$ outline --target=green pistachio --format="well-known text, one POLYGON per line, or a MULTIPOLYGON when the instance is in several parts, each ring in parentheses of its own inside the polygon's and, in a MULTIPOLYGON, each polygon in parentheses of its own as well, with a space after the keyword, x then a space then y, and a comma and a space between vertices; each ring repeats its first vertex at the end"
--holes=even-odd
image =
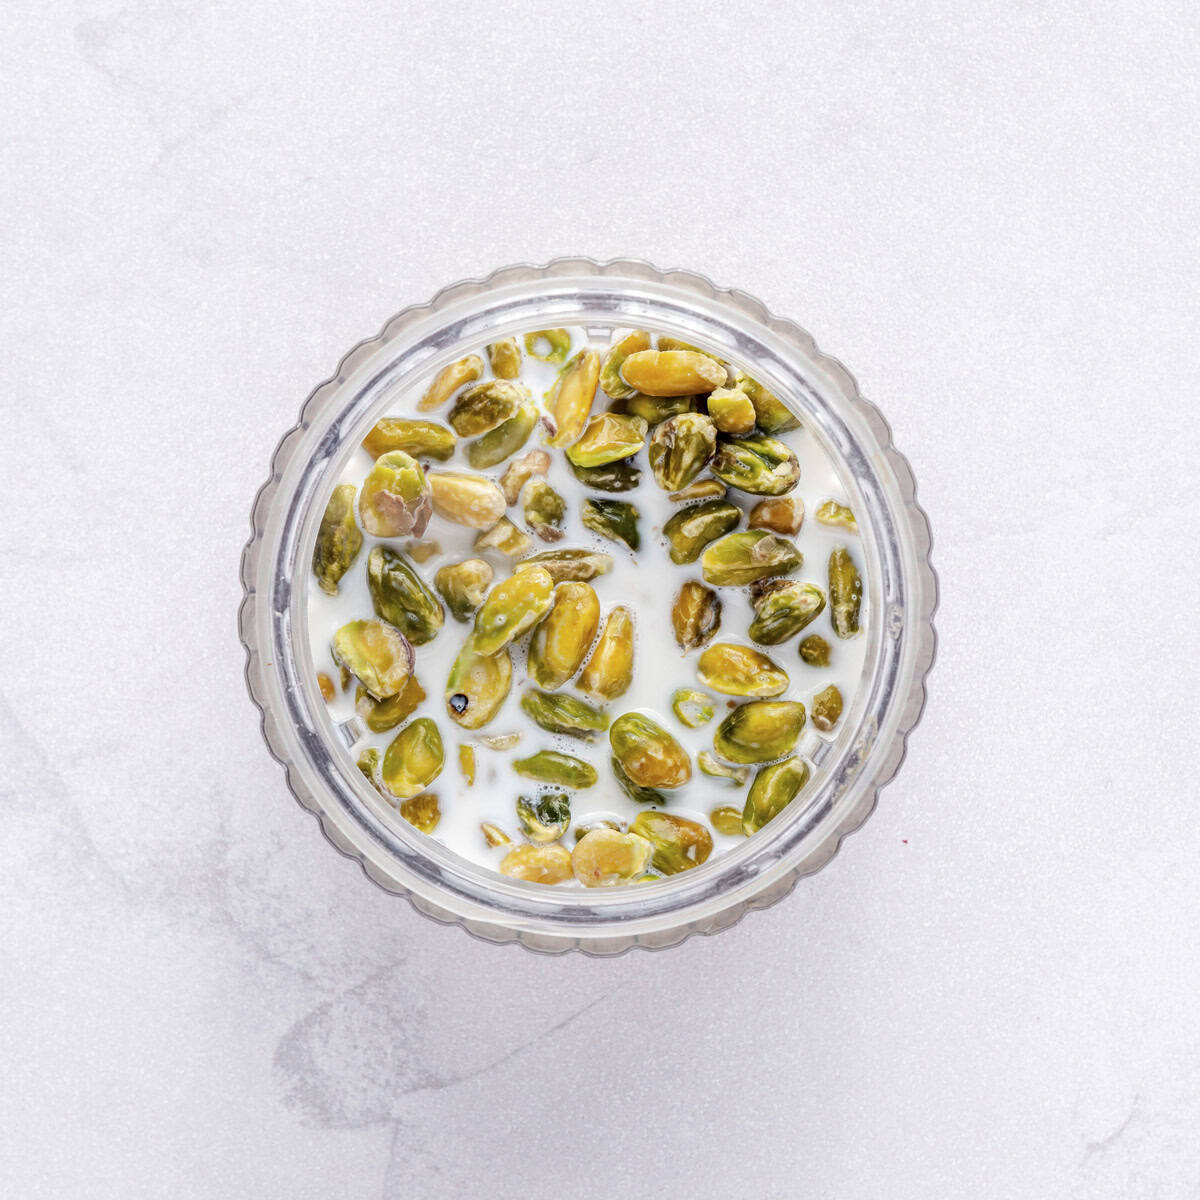
POLYGON ((620 375, 620 370, 625 360, 631 354, 651 348, 650 334, 642 330, 635 330, 614 343, 605 358, 600 372, 600 385, 606 394, 615 399, 622 399, 635 393, 636 389, 624 382, 620 375))
POLYGON ((512 766, 517 773, 527 778, 574 789, 591 788, 599 779, 594 767, 577 757, 551 750, 542 750, 531 756, 513 761, 512 766))
POLYGON ((343 484, 336 487, 331 495, 319 527, 313 552, 312 567, 320 588, 329 595, 337 595, 339 582, 356 558, 364 540, 355 520, 354 503, 356 490, 353 484, 343 484))
POLYGON ((609 720, 603 712, 574 697, 531 689, 521 698, 521 706, 524 712, 541 727, 547 731, 590 740, 594 732, 602 732, 608 728, 609 720))
POLYGON ((799 481, 800 467, 795 453, 783 442, 765 435, 756 435, 747 437, 723 439, 717 447, 711 466, 712 473, 730 486, 751 494, 775 496, 790 492, 799 481))
POLYGON ((464 472, 447 471, 429 473, 428 480, 432 493, 433 509, 442 517, 452 522, 481 530, 491 529, 503 516, 507 505, 503 494, 495 483, 485 477, 464 472))
POLYGON ((519 384, 510 381, 493 379, 475 384, 467 388, 459 395, 449 414, 448 421, 460 437, 473 437, 493 430, 516 415, 521 405, 529 400, 529 392, 519 384))
POLYGON ((438 797, 430 793, 424 793, 402 801, 399 807, 401 816, 421 832, 428 834, 433 832, 440 820, 440 811, 438 797))
POLYGON ((842 639, 848 639, 860 631, 860 610, 863 586, 861 577, 846 547, 838 547, 831 553, 828 566, 829 590, 832 623, 835 634, 842 639))
POLYGON ((843 708, 842 695, 836 686, 830 685, 814 696, 811 705, 812 723, 817 730, 826 733, 831 732, 841 716, 843 708))
POLYGON ((794 747, 807 717, 804 705, 795 701, 753 700, 736 707, 721 723, 714 737, 714 748, 721 757, 731 762, 742 764, 768 762, 788 754, 794 747))
POLYGON ((397 628, 416 646, 430 642, 442 627, 444 619, 444 608, 403 555, 386 546, 375 545, 368 556, 368 583, 375 614, 397 628))
POLYGON ((571 818, 569 797, 563 792, 550 792, 533 799, 523 796, 519 797, 516 803, 517 818, 523 832, 530 842, 537 844, 545 844, 558 841, 567 831, 571 818))
POLYGON ((444 461, 453 455, 456 444, 455 434, 446 426, 436 422, 416 419, 398 418, 382 418, 372 429, 362 441, 363 448, 374 458, 395 450, 401 450, 414 457, 426 457, 444 461))
POLYGON ((567 450, 567 457, 574 466, 586 468, 600 467, 632 456, 645 445, 647 423, 640 417, 601 412, 590 419, 579 440, 567 450))
POLYGON ((609 731, 609 738, 614 756, 630 779, 636 784, 645 787, 672 789, 683 785, 691 778, 691 766, 687 753, 675 737, 655 721, 640 712, 629 712, 617 717, 609 731))
POLYGON ((634 654, 634 626, 631 611, 621 605, 612 610, 607 618, 601 635, 580 677, 578 688, 594 700, 612 700, 623 694, 632 682, 634 654))
POLYGON ((506 517, 501 517, 499 521, 489 529, 480 533, 475 539, 474 548, 478 551, 492 549, 511 558, 518 558, 527 554, 533 544, 532 538, 506 517))
POLYGON ((512 416, 467 445, 467 455, 470 466, 477 470, 484 470, 497 465, 518 451, 528 440, 539 420, 538 410, 531 402, 521 402, 512 416))
POLYGON ((586 582, 611 570, 613 559, 608 554, 581 549, 553 549, 534 554, 517 565, 515 571, 519 574, 539 567, 548 571, 556 583, 566 580, 586 582))
POLYGON ((552 608, 536 629, 531 640, 528 657, 528 668, 531 679, 541 688, 554 691, 572 678, 583 662, 594 639, 599 625, 600 605, 594 589, 586 582, 564 581, 555 586, 552 608))
POLYGON ((743 810, 732 806, 720 806, 711 810, 709 817, 711 823, 718 832, 726 836, 740 836, 744 835, 743 820, 743 810))
POLYGON ((789 580, 763 580, 752 586, 752 594, 756 615, 748 630, 751 639, 761 644, 776 645, 788 640, 809 625, 825 608, 825 595, 815 585, 789 580))
POLYGON ((750 768, 745 766, 732 767, 722 763, 712 754, 705 749, 697 755, 697 764, 701 772, 709 777, 727 779, 737 786, 742 786, 749 780, 750 768))
POLYGON ((773 435, 798 428, 800 423, 793 413, 772 393, 755 380, 739 372, 735 377, 734 385, 747 393, 755 410, 757 426, 766 434, 773 435))
POLYGON ((422 536, 432 513, 434 504, 430 482, 420 464, 404 451, 391 451, 380 456, 364 481, 359 498, 359 513, 364 529, 373 536, 390 537, 405 535, 422 536))
POLYGON ((669 544, 669 554, 673 563, 682 564, 694 562, 709 543, 733 530, 740 521, 741 511, 737 506, 723 499, 712 499, 688 506, 675 513, 663 526, 663 533, 669 544))
POLYGON ((472 354, 442 369, 435 377, 430 386, 417 406, 419 411, 430 411, 443 405, 459 387, 479 379, 482 375, 484 367, 482 359, 477 355, 472 354))
POLYGON ((653 788, 637 784, 630 778, 617 758, 613 756, 610 761, 610 768, 614 778, 618 785, 627 796, 635 802, 647 805, 663 806, 668 802, 664 793, 653 788))
POLYGON ((720 599, 714 591, 695 581, 689 580, 684 583, 673 604, 671 616, 675 636, 680 648, 686 652, 702 646, 716 633, 720 626, 722 606, 720 599))
POLYGON ((607 499, 586 498, 581 509, 581 519, 585 527, 610 540, 622 542, 634 551, 639 550, 640 538, 638 526, 639 512, 635 506, 626 502, 607 499))
POLYGON ((559 374, 547 397, 547 409, 551 423, 555 431, 549 440, 550 446, 565 447, 572 445, 581 435, 588 421, 597 388, 599 371, 599 358, 595 351, 584 349, 570 359, 559 374))
POLYGON ((630 826, 629 832, 650 842, 653 847, 652 864, 662 874, 674 874, 703 864, 711 853, 713 845, 711 835, 705 827, 697 822, 661 811, 650 810, 639 813, 630 826))
POLYGON ((362 685, 356 689, 355 704, 356 711, 371 732, 379 733, 391 730, 407 719, 426 698, 426 694, 415 676, 410 676, 399 693, 384 700, 374 700, 362 685))
POLYGON ((690 728, 698 728, 708 723, 715 714, 714 700, 706 693, 690 688, 678 688, 672 695, 672 710, 681 723, 690 728))
POLYGON ((528 332, 524 336, 525 351, 532 357, 545 362, 563 362, 567 357, 571 344, 571 336, 568 330, 560 328, 528 332))
POLYGON ((556 541, 562 537, 562 526, 566 513, 566 502, 545 479, 535 478, 526 483, 523 495, 523 508, 526 524, 542 541, 556 541))
POLYGON ((621 366, 620 374, 623 382, 632 388, 647 395, 668 397, 708 392, 725 384, 727 372, 716 360, 706 354, 688 350, 641 350, 628 355, 621 366))
POLYGON ((495 716, 509 693, 512 676, 512 661, 507 647, 492 655, 483 655, 475 652, 469 638, 451 668, 445 690, 446 709, 449 715, 463 728, 473 730, 483 727, 495 716))
POLYGON ((533 628, 551 608, 554 582, 546 570, 537 568, 514 576, 495 586, 477 613, 471 640, 474 651, 482 655, 493 655, 533 628))
POLYGON ((490 365, 494 375, 499 379, 514 380, 518 378, 521 370, 521 351, 516 337, 510 337, 488 345, 486 349, 490 365))
POLYGON ((401 692, 413 671, 415 656, 412 646, 399 630, 382 620, 354 620, 340 627, 331 641, 331 651, 334 661, 354 674, 372 697, 379 700, 386 699, 401 692))
POLYGON ((856 519, 852 511, 849 507, 832 500, 827 500, 818 507, 815 514, 818 522, 824 525, 843 528, 852 533, 858 533, 858 527, 856 519))
POLYGON ((781 762, 761 769, 757 774, 750 788, 742 815, 742 829, 747 836, 755 833, 776 816, 794 799, 810 777, 809 765, 798 757, 791 757, 781 762))
POLYGON ((494 575, 493 569, 489 563, 479 558, 470 558, 457 563, 444 565, 435 573, 435 587, 456 619, 460 621, 469 621, 483 602, 494 575))
POLYGON ((418 718, 402 728, 385 750, 380 779, 391 794, 401 800, 420 795, 441 772, 444 764, 444 746, 436 723, 431 718, 418 718))
POLYGON ((752 403, 744 391, 736 388, 721 387, 716 389, 708 395, 706 405, 708 413, 720 433, 742 435, 750 433, 754 428, 756 421, 756 414, 752 403))
POLYGON ((716 443, 716 428, 708 416, 697 413, 685 413, 668 419, 656 427, 650 440, 648 454, 651 469, 659 486, 669 492, 677 491, 691 482, 712 458, 716 443))
POLYGON ((830 665, 831 657, 831 648, 826 639, 816 634, 811 634, 800 641, 799 648, 799 654, 801 659, 810 666, 819 667, 826 667, 830 665))
POLYGON ((731 534, 707 546, 701 557, 702 574, 707 582, 721 586, 740 586, 765 578, 787 574, 799 569, 803 561, 802 555, 791 542, 764 530, 750 530, 731 534))
POLYGON ((767 656, 749 647, 727 642, 713 644, 702 652, 697 664, 697 674, 703 684, 725 695, 760 698, 780 695, 788 689, 789 681, 787 673, 767 656))
POLYGON ((573 463, 568 463, 574 476, 587 487, 604 492, 617 493, 633 490, 640 484, 641 472, 626 461, 618 461, 598 467, 588 468, 579 467, 573 463))

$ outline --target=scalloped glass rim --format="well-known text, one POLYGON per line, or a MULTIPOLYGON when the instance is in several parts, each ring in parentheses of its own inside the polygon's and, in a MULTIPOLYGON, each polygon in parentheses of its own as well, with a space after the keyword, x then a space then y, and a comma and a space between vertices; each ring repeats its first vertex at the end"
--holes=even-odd
POLYGON ((810 335, 743 292, 719 289, 704 277, 685 271, 662 272, 642 262, 559 259, 542 267, 518 265, 446 288, 427 305, 406 309, 346 355, 334 377, 317 387, 302 407, 300 421, 280 442, 252 511, 252 535, 243 553, 240 631, 247 655, 246 676, 270 752, 286 767, 289 787, 302 805, 317 815, 327 838, 385 889, 407 897, 419 911, 493 941, 518 941, 532 949, 555 952, 576 947, 597 955, 676 944, 692 933, 712 933, 788 893, 800 876, 817 871, 833 857, 842 839, 860 826, 903 759, 905 737, 920 717, 935 646, 936 579, 929 562, 930 533, 907 461, 892 446, 888 425, 841 364, 818 351, 810 335), (305 578, 315 527, 339 452, 373 423, 383 390, 403 376, 434 371, 467 344, 521 329, 566 325, 648 325, 721 350, 731 361, 753 365, 754 373, 791 404, 843 464, 855 509, 866 515, 863 542, 872 615, 864 682, 843 722, 855 733, 841 738, 802 807, 778 819, 745 844, 698 869, 656 884, 599 892, 562 891, 505 879, 469 863, 417 833, 380 820, 369 788, 334 738, 317 693, 307 644, 304 588, 290 586, 296 569, 305 578))

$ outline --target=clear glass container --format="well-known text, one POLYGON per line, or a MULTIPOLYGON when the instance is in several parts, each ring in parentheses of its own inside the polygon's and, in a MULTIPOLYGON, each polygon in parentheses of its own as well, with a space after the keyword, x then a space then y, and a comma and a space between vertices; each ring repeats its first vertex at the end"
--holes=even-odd
POLYGON ((252 511, 253 534, 242 557, 239 627, 247 655, 246 677, 270 752, 285 766, 288 786, 338 849, 359 861, 369 878, 439 921, 457 923, 479 937, 547 952, 577 949, 600 955, 673 945, 694 933, 714 933, 787 894, 801 876, 820 870, 872 811, 878 792, 895 775, 925 700, 924 681, 933 660, 936 580, 929 562, 930 533, 907 461, 892 447, 889 427, 841 364, 818 351, 811 336, 743 292, 719 289, 701 275, 679 271, 663 272, 641 262, 561 259, 542 267, 516 266, 444 289, 429 304, 406 309, 346 355, 333 378, 318 386, 302 407, 299 423, 282 437, 252 511), (357 768, 318 691, 307 631, 307 591, 316 528, 341 464, 385 409, 398 385, 431 374, 470 350, 515 332, 580 325, 601 343, 615 327, 645 327, 707 346, 759 379, 796 412, 838 464, 860 524, 868 617, 863 675, 843 719, 841 734, 814 764, 814 777, 795 802, 753 837, 699 867, 658 882, 608 889, 556 888, 513 880, 471 862, 381 811, 380 799, 357 768))

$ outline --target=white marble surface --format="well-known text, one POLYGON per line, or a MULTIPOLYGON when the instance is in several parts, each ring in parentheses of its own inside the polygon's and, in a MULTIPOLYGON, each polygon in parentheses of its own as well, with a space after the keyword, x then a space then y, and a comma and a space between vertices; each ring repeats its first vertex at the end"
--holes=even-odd
POLYGON ((1200 804, 1197 730, 1200 494, 1197 12, 1190 3, 605 4, 598 23, 573 5, 8 0, 0 14, 0 313, 5 669, 0 675, 0 1193, 6 1197, 726 1197, 1173 1198, 1200 1195, 1200 804), (481 944, 421 919, 332 852, 287 794, 244 692, 234 617, 248 508, 278 434, 348 346, 449 280, 572 251, 689 266, 749 290, 810 328, 890 416, 933 520, 943 593, 932 699, 900 778, 831 868, 729 933, 658 955, 550 960, 481 944))

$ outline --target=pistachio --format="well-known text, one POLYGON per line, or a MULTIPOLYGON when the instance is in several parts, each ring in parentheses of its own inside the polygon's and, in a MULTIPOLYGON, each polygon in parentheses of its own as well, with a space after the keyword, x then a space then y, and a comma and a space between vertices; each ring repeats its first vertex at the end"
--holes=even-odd
POLYGON ((537 449, 528 452, 519 459, 510 464, 501 478, 500 485, 506 501, 510 505, 515 503, 523 487, 528 480, 538 475, 545 475, 549 470, 551 461, 549 453, 545 450, 537 449))
POLYGON ((590 419, 579 440, 567 450, 567 458, 577 467, 594 468, 631 457, 645 445, 647 423, 640 417, 601 412, 590 419))
POLYGON ((705 354, 689 350, 641 350, 628 355, 621 366, 620 374, 623 382, 633 389, 650 396, 669 397, 708 392, 726 382, 726 371, 716 360, 705 354))
POLYGON ((727 642, 713 644, 701 654, 697 664, 697 674, 703 684, 725 695, 760 698, 777 696, 786 691, 789 685, 788 674, 767 656, 749 647, 727 642))
POLYGON ((724 439, 718 446, 711 465, 712 473, 730 486, 751 494, 777 496, 791 491, 799 481, 800 471, 797 455, 783 442, 763 435, 724 439))
POLYGON ((653 852, 653 846, 648 840, 636 834, 620 832, 605 828, 598 828, 590 831, 577 842, 572 853, 572 866, 576 879, 588 887, 610 886, 640 877, 648 868, 653 852))
POLYGON ((500 873, 513 878, 546 885, 555 885, 572 877, 572 863, 570 853, 561 844, 537 845, 527 843, 513 847, 498 866, 500 873))
POLYGON ((606 731, 609 724, 608 717, 602 712, 581 700, 571 696, 549 693, 531 689, 521 699, 521 708, 534 722, 547 731, 590 740, 594 732, 606 731))
POLYGON ((812 723, 817 730, 826 733, 831 732, 841 716, 843 708, 843 700, 839 689, 833 685, 829 685, 813 697, 811 704, 812 723))
POLYGON ((619 605, 611 611, 606 620, 598 642, 581 675, 578 687, 594 700, 612 700, 623 694, 632 682, 634 654, 634 628, 632 614, 628 608, 619 605))
POLYGON ((337 664, 339 668, 339 679, 342 692, 348 691, 350 683, 353 677, 352 674, 344 664, 337 664))
POLYGON ((800 641, 799 648, 799 656, 806 664, 816 667, 826 667, 830 665, 831 657, 831 648, 827 640, 817 634, 811 634, 800 641))
POLYGON ((797 495, 793 493, 786 496, 769 498, 759 501, 751 510, 748 522, 748 527, 767 529, 786 536, 796 536, 801 530, 805 514, 804 501, 797 495))
POLYGON ((562 537, 562 524, 566 514, 566 502, 543 478, 536 478, 526 484, 523 494, 524 517, 528 527, 544 541, 556 541, 562 537))
POLYGON ((439 423, 425 420, 401 418, 382 418, 372 429, 362 441, 363 448, 374 458, 395 450, 401 450, 414 457, 428 457, 443 461, 451 457, 455 450, 456 440, 455 434, 447 427, 439 423))
POLYGON ((719 387, 708 395, 706 403, 707 411, 719 431, 726 434, 741 435, 750 433, 755 427, 756 415, 752 402, 743 390, 735 388, 719 387))
POLYGON ((708 818, 716 831, 726 836, 740 836, 744 835, 743 822, 743 810, 732 806, 718 806, 711 810, 708 818))
POLYGON ((320 523, 313 551, 312 568, 321 590, 328 594, 337 595, 339 582, 354 561, 363 543, 363 537, 355 521, 354 504, 356 490, 353 484, 341 484, 333 490, 320 523))
POLYGON ((469 621, 483 602, 487 589, 493 580, 494 572, 490 564, 481 558, 470 558, 459 562, 442 566, 435 574, 435 587, 455 618, 460 621, 469 621))
POLYGON ((825 596, 815 585, 789 580, 763 580, 751 589, 756 615, 748 630, 751 639, 761 644, 776 645, 788 640, 810 624, 825 608, 825 596))
POLYGON ((473 547, 479 551, 493 549, 511 558, 518 558, 528 553, 533 544, 532 539, 522 530, 506 517, 502 517, 496 524, 476 537, 473 547))
POLYGON ((381 786, 379 780, 380 755, 377 748, 369 747, 360 754, 356 762, 357 768, 376 790, 380 790, 381 786))
POLYGON ((326 674, 322 672, 317 674, 317 683, 323 699, 327 704, 335 698, 336 692, 332 679, 326 674))
POLYGON ((683 785, 691 778, 691 765, 686 751, 673 735, 649 717, 639 712, 628 712, 618 717, 608 732, 614 758, 633 782, 644 787, 672 789, 683 785))
POLYGON ((712 458, 716 442, 716 430, 709 416, 697 413, 684 413, 664 421, 655 428, 649 444, 648 457, 656 481, 661 488, 669 492, 677 491, 691 482, 712 458))
POLYGON ((585 582, 607 573, 611 569, 613 561, 610 555, 583 549, 552 549, 533 554, 515 567, 517 574, 540 567, 547 570, 556 583, 566 580, 585 582))
POLYGON ((654 788, 637 784, 630 778, 617 758, 613 756, 610 760, 610 768, 614 778, 618 785, 630 799, 637 803, 663 807, 667 802, 666 796, 660 791, 654 788))
POLYGON ((452 522, 483 530, 492 528, 503 516, 507 506, 503 494, 494 482, 484 477, 466 472, 430 472, 428 479, 432 492, 433 509, 442 517, 452 522))
POLYGON ((514 382, 494 379, 474 384, 463 391, 456 400, 448 418, 450 424, 461 437, 471 437, 489 432, 515 416, 521 405, 529 400, 528 390, 514 382))
POLYGON ((386 732, 398 726, 409 717, 426 698, 426 694, 416 677, 410 675, 401 690, 395 695, 383 700, 376 700, 361 686, 356 690, 355 709, 370 731, 376 733, 386 732))
POLYGON ((432 833, 441 818, 438 797, 430 793, 423 793, 402 801, 399 808, 402 817, 420 831, 427 834, 432 833))
POLYGON ((486 656, 496 653, 533 628, 549 610, 552 603, 554 584, 548 572, 543 569, 535 569, 515 575, 495 586, 476 614, 471 643, 475 652, 486 656))
POLYGON ((495 466, 517 452, 528 440, 539 420, 539 412, 532 403, 521 402, 513 415, 469 444, 467 448, 467 456, 470 466, 478 471, 495 466))
POLYGON ((739 787, 745 784, 749 778, 750 768, 743 766, 734 767, 721 763, 710 751, 704 750, 697 755, 697 764, 701 772, 709 777, 727 779, 739 787))
POLYGON ((806 718, 804 705, 795 701, 753 700, 734 708, 720 724, 714 738, 714 749, 724 759, 737 764, 768 762, 786 755, 794 748, 806 718))
POLYGON ((542 750, 526 758, 514 760, 512 764, 513 769, 522 776, 542 782, 557 784, 563 787, 581 789, 594 786, 599 779, 594 767, 579 758, 553 750, 542 750))
POLYGON ((654 427, 666 420, 685 413, 702 411, 704 407, 704 397, 693 395, 673 397, 655 397, 636 392, 628 397, 615 403, 609 410, 644 419, 650 427, 654 427))
POLYGON ((626 461, 617 461, 600 467, 584 468, 568 462, 572 473, 581 483, 590 488, 611 493, 625 492, 635 488, 640 484, 641 472, 626 461))
POLYGON ((337 630, 331 642, 331 652, 335 662, 351 671, 375 699, 385 699, 401 692, 413 670, 415 658, 412 646, 399 630, 384 621, 371 619, 351 621, 337 630))
POLYGON ((620 370, 625 360, 630 354, 649 349, 651 345, 651 339, 649 333, 643 330, 635 330, 614 342, 604 360, 600 375, 600 385, 606 394, 615 399, 622 399, 633 394, 636 390, 623 381, 620 375, 620 370))
POLYGON ((638 527, 639 511, 634 505, 622 501, 589 498, 584 500, 581 510, 581 520, 585 527, 610 540, 622 542, 635 552, 640 547, 640 536, 638 527))
POLYGON ((404 451, 392 451, 380 456, 364 481, 359 499, 359 513, 365 530, 375 536, 390 537, 410 534, 418 538, 424 533, 434 506, 430 482, 420 464, 404 451))
POLYGON ((472 730, 481 728, 491 720, 502 705, 510 690, 512 674, 511 658, 506 647, 494 655, 483 655, 474 650, 469 638, 450 669, 445 691, 447 712, 461 727, 472 730))
POLYGON ((706 693, 690 688, 678 688, 672 695, 672 709, 678 720, 688 728, 698 728, 708 723, 715 714, 714 700, 706 693))
POLYGON ((708 859, 713 847, 712 836, 703 825, 689 819, 659 811, 650 810, 639 813, 630 826, 629 832, 648 840, 653 846, 652 864, 662 874, 675 874, 702 864, 708 859))
POLYGON ((858 533, 858 527, 856 519, 850 508, 833 500, 827 500, 817 507, 815 516, 818 522, 827 526, 843 528, 852 533, 858 533))
POLYGON ((404 553, 416 563, 422 564, 434 557, 441 554, 441 545, 435 540, 413 540, 405 543, 403 547, 404 553))
POLYGON ((438 600, 403 556, 389 547, 376 544, 368 555, 368 584, 375 614, 397 628, 415 645, 421 645, 433 640, 444 622, 444 609, 438 600))
POLYGON ((514 380, 519 377, 521 366, 521 351, 516 337, 510 337, 487 345, 486 350, 493 374, 499 379, 514 380))
POLYGON ((861 577, 846 547, 837 547, 830 555, 828 569, 831 620, 835 634, 842 639, 848 639, 860 631, 860 610, 863 586, 861 577))
POLYGON ((735 377, 734 385, 747 393, 755 410, 757 426, 765 433, 771 435, 799 428, 800 422, 775 395, 755 380, 738 371, 735 377))
POLYGON ((517 732, 499 735, 481 735, 477 740, 483 745, 490 749, 497 751, 503 751, 515 747, 521 741, 521 734, 517 732))
POLYGON ((706 478, 695 481, 684 488, 670 494, 668 498, 673 502, 680 502, 684 503, 693 501, 722 498, 726 496, 727 490, 725 485, 717 479, 706 478))
POLYGON ((786 574, 799 569, 803 561, 802 555, 791 542, 762 530, 751 530, 731 534, 707 546, 701 557, 702 572, 706 581, 721 586, 739 586, 769 577, 786 574))
POLYGON ((381 780, 390 793, 400 799, 407 799, 422 793, 441 772, 444 764, 444 747, 438 727, 431 718, 417 718, 402 728, 386 749, 382 763, 381 780))
POLYGON ((571 358, 559 374, 547 397, 547 409, 555 431, 548 444, 557 447, 570 446, 580 437, 588 421, 597 387, 600 360, 594 350, 584 349, 571 358))
POLYGON ((461 386, 479 379, 483 373, 484 365, 482 359, 477 355, 472 354, 442 369, 435 377, 429 388, 417 406, 419 411, 430 411, 439 407, 461 386))
POLYGON ((571 343, 571 336, 568 330, 560 328, 528 332, 524 336, 525 352, 542 362, 563 362, 567 357, 571 343))
POLYGON ((673 563, 682 564, 694 562, 709 543, 733 530, 740 521, 741 511, 737 506, 723 499, 713 499, 683 508, 666 521, 663 527, 663 533, 669 544, 669 554, 673 563))
POLYGON ((566 793, 552 792, 543 795, 534 800, 524 796, 517 798, 516 811, 518 821, 526 837, 533 843, 542 844, 558 841, 565 833, 570 824, 570 803, 566 793))
POLYGON ((499 827, 492 823, 484 822, 479 826, 487 844, 492 847, 511 844, 511 838, 499 827))
POLYGON ((475 748, 469 744, 459 744, 458 749, 458 756, 460 771, 467 787, 473 786, 476 778, 476 759, 475 748))
POLYGON ((808 764, 798 757, 791 757, 783 761, 759 770, 749 791, 742 816, 742 829, 747 836, 755 833, 776 816, 791 802, 809 779, 810 771, 808 764))
POLYGON ((528 670, 531 678, 541 689, 554 690, 566 683, 579 669, 595 637, 599 622, 600 606, 594 590, 589 584, 575 581, 565 581, 556 585, 551 609, 535 631, 529 647, 528 670))
POLYGON ((681 649, 686 652, 704 645, 719 630, 722 604, 716 593, 698 582, 689 580, 684 583, 673 604, 671 618, 676 639, 681 649))

